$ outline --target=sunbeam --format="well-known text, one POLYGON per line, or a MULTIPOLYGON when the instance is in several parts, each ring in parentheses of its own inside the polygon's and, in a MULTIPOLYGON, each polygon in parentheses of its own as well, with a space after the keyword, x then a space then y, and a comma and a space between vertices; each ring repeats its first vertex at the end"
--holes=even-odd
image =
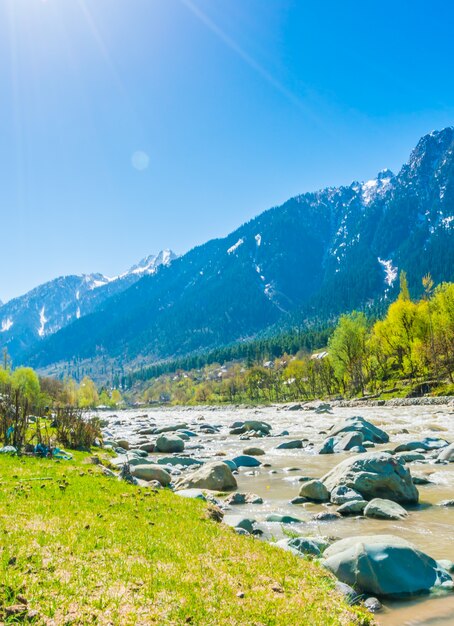
POLYGON ((286 98, 296 106, 302 110, 315 121, 319 122, 318 118, 303 100, 278 80, 266 69, 243 49, 234 39, 227 34, 191 0, 180 0, 182 4, 188 8, 197 19, 198 19, 211 31, 227 46, 233 51, 250 67, 286 98))

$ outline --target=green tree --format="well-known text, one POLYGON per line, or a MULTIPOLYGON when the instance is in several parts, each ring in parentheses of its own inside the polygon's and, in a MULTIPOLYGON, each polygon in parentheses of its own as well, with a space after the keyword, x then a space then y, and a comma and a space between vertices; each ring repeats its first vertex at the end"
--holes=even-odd
POLYGON ((365 383, 364 372, 366 353, 367 323, 364 313, 354 312, 350 314, 341 316, 340 320, 331 337, 328 344, 330 357, 334 370, 336 376, 343 386, 344 390, 348 389, 354 393, 361 391, 364 395, 364 389, 365 383))
POLYGON ((89 377, 85 376, 82 380, 79 387, 78 392, 78 406, 81 408, 88 408, 97 406, 99 402, 99 398, 98 393, 96 387, 94 383, 89 377))
POLYGON ((40 393, 40 384, 39 379, 35 371, 31 368, 25 367, 21 367, 14 371, 11 376, 11 382, 13 389, 19 390, 21 394, 31 405, 38 401, 40 393))

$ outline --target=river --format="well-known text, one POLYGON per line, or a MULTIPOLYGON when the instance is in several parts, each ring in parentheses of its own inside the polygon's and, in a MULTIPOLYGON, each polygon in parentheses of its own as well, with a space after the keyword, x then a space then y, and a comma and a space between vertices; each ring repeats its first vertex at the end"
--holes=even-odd
MULTIPOLYGON (((270 513, 288 514, 301 519, 303 523, 291 525, 292 530, 302 535, 321 535, 338 538, 366 534, 392 534, 401 536, 436 559, 454 559, 454 508, 435 506, 441 500, 454 498, 454 465, 436 465, 429 461, 410 463, 412 475, 429 477, 430 484, 419 486, 420 504, 411 510, 408 518, 399 521, 375 520, 367 518, 348 518, 327 522, 311 522, 312 513, 326 510, 326 505, 307 504, 293 505, 288 502, 298 495, 302 475, 319 479, 349 454, 316 455, 311 449, 275 450, 279 442, 292 439, 305 439, 317 445, 323 441, 329 428, 345 417, 361 415, 390 434, 390 443, 374 448, 390 449, 401 443, 422 439, 427 436, 439 436, 450 442, 454 441, 454 407, 442 405, 428 406, 333 408, 331 413, 320 414, 312 410, 291 410, 278 406, 258 408, 213 407, 169 408, 117 412, 115 416, 108 413, 102 416, 109 420, 108 432, 116 438, 125 438, 134 444, 139 441, 137 431, 143 427, 155 424, 159 426, 182 422, 195 429, 204 423, 220 426, 220 433, 201 435, 186 442, 185 453, 202 460, 233 457, 241 453, 246 447, 253 446, 263 448, 265 455, 258 457, 262 463, 260 467, 252 469, 241 468, 237 477, 239 491, 255 493, 263 498, 264 503, 259 505, 237 505, 226 513, 245 515, 258 521, 265 530, 265 538, 278 540, 284 536, 281 524, 263 522, 270 513), (229 433, 229 427, 235 420, 258 419, 270 424, 275 435, 284 430, 289 432, 288 436, 243 440, 229 433)), ((415 598, 407 601, 384 601, 384 610, 375 616, 381 626, 454 626, 454 592, 415 598)))

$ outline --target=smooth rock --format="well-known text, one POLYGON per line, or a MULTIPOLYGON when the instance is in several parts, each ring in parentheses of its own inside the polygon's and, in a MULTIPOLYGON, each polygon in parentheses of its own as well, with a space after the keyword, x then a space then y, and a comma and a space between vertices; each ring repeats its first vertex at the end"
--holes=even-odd
POLYGON ((317 514, 315 514, 312 518, 312 520, 317 521, 325 522, 330 521, 335 521, 339 519, 341 519, 341 515, 336 512, 337 513, 327 512, 321 512, 317 514))
POLYGON ((427 592, 434 586, 441 585, 452 580, 448 573, 439 567, 435 560, 417 549, 410 543, 399 537, 388 535, 373 535, 347 538, 336 542, 325 550, 323 564, 328 569, 341 581, 353 586, 360 591, 364 593, 377 595, 378 597, 397 596, 427 592))
POLYGON ((407 511, 397 503, 387 499, 375 498, 368 503, 364 510, 364 515, 371 518, 380 519, 398 520, 408 517, 407 511))
POLYGON ((362 417, 360 416, 346 418, 340 425, 334 427, 329 435, 334 436, 344 433, 353 431, 360 432, 363 436, 363 440, 374 443, 386 443, 389 441, 389 437, 387 433, 362 417))
POLYGON ((353 500, 343 504, 337 508, 337 513, 343 516, 354 515, 362 514, 368 502, 364 500, 353 500))
POLYGON ((299 492, 299 496, 304 497, 310 500, 317 502, 325 502, 329 501, 330 496, 329 492, 326 487, 321 481, 317 480, 314 480, 303 483, 299 492))
POLYGON ((345 433, 342 437, 336 438, 334 445, 334 452, 343 452, 351 450, 351 449, 359 446, 364 447, 362 446, 364 439, 362 433, 354 431, 345 433))
POLYGON ((300 449, 304 446, 302 440, 298 439, 299 440, 292 440, 283 442, 276 446, 276 449, 300 449))
POLYGON ((176 453, 184 451, 184 441, 177 436, 167 435, 163 434, 156 440, 155 449, 157 452, 166 453, 176 453))
POLYGON ((251 456, 245 455, 239 455, 241 456, 234 457, 232 460, 238 468, 241 467, 257 467, 261 465, 261 462, 257 459, 251 456))
POLYGON ((203 466, 195 471, 182 477, 176 484, 175 489, 187 489, 192 488, 207 489, 217 491, 229 491, 237 488, 237 484, 236 480, 227 464, 222 461, 215 461, 217 462, 207 463, 203 466))
POLYGON ((263 449, 254 447, 248 447, 243 450, 243 454, 245 455, 252 456, 260 456, 265 454, 265 452, 263 449))
POLYGON ((353 489, 362 495, 364 499, 369 500, 378 497, 389 499, 404 503, 418 503, 419 494, 412 480, 410 472, 403 463, 388 453, 382 452, 368 452, 353 458, 345 459, 321 479, 325 486, 330 492, 337 486, 344 485, 353 489))
POLYGON ((380 612, 383 608, 381 603, 377 598, 373 597, 369 597, 364 601, 364 605, 367 610, 374 614, 380 612))
POLYGON ((148 464, 144 465, 138 465, 131 467, 131 474, 136 478, 147 481, 158 481, 161 485, 165 486, 169 485, 171 481, 171 477, 169 473, 164 469, 158 465, 151 465, 148 464))
POLYGON ((322 553, 330 544, 324 540, 312 537, 297 537, 295 538, 287 538, 277 542, 277 546, 291 551, 296 554, 307 554, 319 557, 322 553))
POLYGON ((244 493, 236 492, 228 496, 223 502, 228 505, 253 504, 262 504, 263 500, 261 497, 251 493, 244 493))

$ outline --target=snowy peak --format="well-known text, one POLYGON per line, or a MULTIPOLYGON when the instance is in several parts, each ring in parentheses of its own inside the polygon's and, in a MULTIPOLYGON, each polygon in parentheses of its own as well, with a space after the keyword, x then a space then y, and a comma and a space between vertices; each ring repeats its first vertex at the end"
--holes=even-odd
POLYGON ((376 178, 366 182, 361 185, 361 193, 363 201, 367 206, 369 204, 379 196, 383 196, 385 192, 387 192, 394 178, 394 174, 389 169, 385 169, 378 173, 376 178))
POLYGON ((129 275, 137 275, 154 274, 159 266, 167 266, 178 257, 171 249, 166 249, 159 252, 158 255, 150 255, 141 260, 138 264, 134 265, 124 274, 121 277, 129 275))

